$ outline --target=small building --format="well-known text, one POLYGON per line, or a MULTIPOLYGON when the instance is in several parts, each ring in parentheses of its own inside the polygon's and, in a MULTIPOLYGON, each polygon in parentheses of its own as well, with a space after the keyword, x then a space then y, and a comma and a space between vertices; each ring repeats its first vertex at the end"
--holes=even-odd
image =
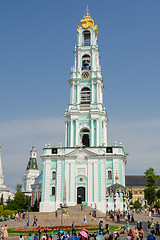
POLYGON ((31 150, 30 152, 30 156, 28 164, 23 178, 24 184, 23 189, 23 193, 28 196, 31 196, 32 194, 32 192, 31 185, 34 184, 36 178, 39 176, 40 172, 38 169, 37 158, 37 151, 35 150, 35 146, 33 145, 31 150))
POLYGON ((42 172, 35 180, 34 184, 31 185, 32 192, 31 201, 31 206, 34 206, 35 201, 36 201, 37 199, 38 205, 41 200, 41 196, 42 182, 42 172))
MULTIPOLYGON (((132 192, 132 202, 136 202, 134 201, 139 200, 142 204, 143 206, 145 203, 144 191, 146 187, 146 179, 144 175, 126 175, 125 177, 126 187, 128 190, 132 192)), ((160 186, 160 177, 159 175, 158 179, 157 183, 156 183, 159 188, 160 186)))
POLYGON ((1 145, 0 148, 0 199, 4 199, 3 200, 4 205, 9 198, 11 199, 15 199, 14 198, 16 191, 5 185, 4 184, 4 178, 2 169, 2 165, 1 152, 1 145))

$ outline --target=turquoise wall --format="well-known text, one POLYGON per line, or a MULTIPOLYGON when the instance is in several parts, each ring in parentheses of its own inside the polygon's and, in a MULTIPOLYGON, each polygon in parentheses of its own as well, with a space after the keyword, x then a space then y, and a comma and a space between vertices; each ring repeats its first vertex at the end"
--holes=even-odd
POLYGON ((96 146, 96 120, 94 120, 93 123, 93 129, 94 127, 93 136, 93 145, 96 146))
POLYGON ((73 120, 73 144, 74 148, 76 144, 76 122, 77 121, 73 120))
MULTIPOLYGON (((101 163, 99 163, 98 166, 98 202, 101 202, 101 163)), ((101 160, 98 160, 98 162, 101 162, 101 160)))
POLYGON ((77 103, 77 85, 75 85, 75 103, 77 103))
POLYGON ((43 164, 42 175, 42 186, 41 199, 42 203, 44 200, 44 194, 45 180, 45 176, 46 166, 46 162, 47 161, 43 160, 43 164))
POLYGON ((62 163, 62 173, 61 186, 62 186, 61 189, 61 202, 63 202, 63 195, 64 187, 65 173, 65 161, 63 158, 62 163))
POLYGON ((69 183, 68 190, 69 188, 68 195, 68 202, 70 202, 70 192, 71 178, 71 164, 69 164, 69 183))
POLYGON ((92 202, 94 202, 94 164, 92 162, 92 202))

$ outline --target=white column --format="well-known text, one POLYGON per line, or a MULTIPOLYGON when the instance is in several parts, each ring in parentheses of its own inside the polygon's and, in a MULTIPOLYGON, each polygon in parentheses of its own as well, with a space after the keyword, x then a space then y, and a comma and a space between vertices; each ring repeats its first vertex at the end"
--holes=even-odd
POLYGON ((73 120, 70 120, 71 122, 70 135, 70 146, 73 147, 73 120))
POLYGON ((88 202, 91 203, 92 201, 92 164, 90 161, 88 164, 88 202))
POLYGON ((56 202, 59 206, 59 203, 61 203, 61 194, 62 190, 61 192, 62 188, 61 190, 62 186, 62 164, 61 160, 57 159, 57 174, 58 172, 57 177, 57 181, 56 196, 56 202))
POLYGON ((67 143, 68 135, 68 123, 69 122, 65 121, 65 147, 67 147, 67 143))
POLYGON ((94 163, 94 202, 98 202, 98 164, 96 163, 94 163))
POLYGON ((103 137, 102 142, 103 140, 102 145, 103 143, 106 147, 106 124, 104 119, 103 124, 103 130, 102 128, 103 136, 102 134, 103 137))
POLYGON ((46 159, 48 160, 46 160, 45 169, 45 179, 44 194, 44 202, 50 202, 51 188, 50 183, 51 173, 51 169, 50 171, 51 167, 51 160, 46 159))
POLYGON ((94 136, 94 132, 93 119, 91 119, 91 146, 93 147, 94 136))
POLYGON ((98 82, 96 85, 96 96, 97 100, 96 98, 97 101, 95 102, 99 103, 99 97, 98 86, 98 82))
POLYGON ((71 166, 71 180, 70 185, 71 183, 70 188, 70 203, 73 204, 74 202, 74 195, 75 183, 74 178, 75 180, 75 169, 76 171, 75 167, 75 163, 72 163, 71 166))
POLYGON ((76 144, 78 147, 79 143, 78 141, 79 135, 78 132, 79 134, 78 127, 79 122, 77 118, 76 123, 76 144))
POLYGON ((80 102, 80 85, 78 81, 77 83, 77 104, 81 103, 80 102))
POLYGON ((99 146, 99 119, 97 119, 96 122, 96 129, 97 127, 96 136, 96 146, 99 146))
POLYGON ((92 80, 91 87, 91 102, 92 104, 94 100, 93 96, 94 98, 94 87, 93 82, 92 80))
POLYGON ((68 194, 69 188, 68 190, 69 176, 69 165, 67 161, 65 164, 65 173, 66 187, 66 205, 68 202, 68 194))

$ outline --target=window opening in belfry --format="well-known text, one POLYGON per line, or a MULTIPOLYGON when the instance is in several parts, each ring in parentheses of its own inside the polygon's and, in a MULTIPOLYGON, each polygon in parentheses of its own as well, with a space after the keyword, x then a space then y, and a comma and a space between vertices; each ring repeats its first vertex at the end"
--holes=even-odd
POLYGON ((81 136, 82 146, 85 147, 89 147, 90 145, 90 131, 86 128, 82 130, 81 130, 80 134, 81 136))
POLYGON ((84 55, 82 58, 82 70, 86 70, 84 69, 89 70, 90 70, 91 66, 90 68, 90 56, 88 55, 84 55))
POLYGON ((81 104, 90 104, 90 88, 86 87, 84 87, 83 89, 82 87, 81 94, 81 104))
POLYGON ((86 46, 90 46, 90 31, 84 31, 83 34, 83 45, 86 46))

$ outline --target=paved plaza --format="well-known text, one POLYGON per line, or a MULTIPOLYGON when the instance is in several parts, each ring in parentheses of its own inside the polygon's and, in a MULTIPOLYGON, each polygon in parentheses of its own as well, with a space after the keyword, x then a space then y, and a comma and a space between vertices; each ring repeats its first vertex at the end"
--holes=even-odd
MULTIPOLYGON (((42 227, 57 226, 57 225, 61 226, 61 224, 69 226, 71 226, 74 219, 75 225, 80 225, 85 226, 83 219, 85 215, 87 220, 87 225, 92 225, 93 224, 98 226, 100 220, 103 220, 104 224, 109 223, 109 225, 125 226, 126 222, 125 219, 121 219, 121 220, 118 224, 116 220, 113 222, 110 217, 105 217, 102 213, 97 211, 97 216, 98 217, 94 218, 89 215, 90 211, 90 208, 86 207, 81 212, 80 207, 81 206, 77 206, 74 208, 69 209, 69 213, 66 215, 63 214, 63 219, 62 216, 61 211, 58 212, 58 215, 56 219, 55 213, 29 213, 30 219, 30 226, 32 226, 35 214, 38 220, 38 224, 37 225, 42 227)), ((144 233, 144 238, 142 239, 147 239, 148 232, 147 229, 147 224, 148 220, 150 220, 149 216, 144 214, 145 213, 135 213, 134 216, 135 221, 134 223, 130 223, 130 227, 133 231, 135 227, 138 220, 141 220, 142 222, 144 233)), ((18 228, 22 227, 27 228, 27 219, 24 219, 20 220, 12 220, 0 223, 0 227, 5 224, 7 224, 9 229, 10 228, 18 228)), ((160 216, 158 215, 153 215, 153 219, 155 223, 158 222, 160 223, 160 216)), ((19 239, 19 236, 9 236, 8 239, 13 239, 11 240, 19 239)), ((126 234, 122 234, 119 239, 126 239, 126 234)), ((28 239, 28 236, 24 236, 24 239, 28 239)), ((156 235, 156 239, 160 239, 160 237, 156 235)), ((55 238, 56 240, 56 236, 54 236, 55 238)))

